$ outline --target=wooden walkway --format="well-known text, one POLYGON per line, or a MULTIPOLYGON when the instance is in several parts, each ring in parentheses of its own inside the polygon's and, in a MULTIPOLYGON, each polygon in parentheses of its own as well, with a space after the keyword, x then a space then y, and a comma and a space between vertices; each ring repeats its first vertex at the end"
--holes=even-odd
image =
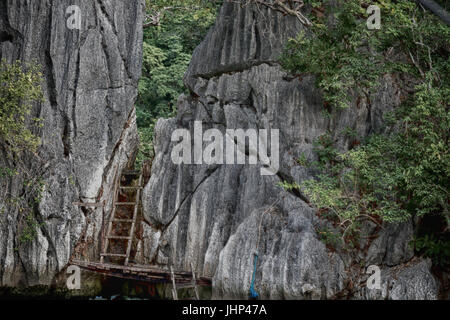
MULTIPOLYGON (((127 266, 114 264, 94 262, 90 262, 78 260, 72 260, 70 264, 78 266, 83 269, 93 272, 104 274, 108 276, 116 277, 125 279, 142 281, 154 283, 172 283, 171 271, 168 269, 161 269, 149 266, 130 264, 127 266)), ((183 288, 183 286, 189 287, 192 285, 193 277, 192 272, 178 271, 174 271, 174 276, 177 288, 183 288)), ((195 279, 198 286, 211 286, 212 284, 211 278, 201 277, 195 279)))
MULTIPOLYGON (((103 244, 102 251, 100 255, 100 262, 94 262, 72 259, 69 263, 89 271, 103 274, 107 276, 115 277, 152 283, 165 283, 172 284, 174 299, 177 299, 177 289, 186 288, 194 288, 197 300, 198 296, 197 286, 212 286, 211 278, 197 277, 191 264, 191 271, 175 271, 171 268, 167 269, 163 269, 147 265, 140 265, 131 263, 131 249, 134 238, 138 214, 141 203, 141 194, 143 178, 140 171, 125 171, 117 175, 114 187, 114 196, 112 212, 107 223, 107 229, 106 233, 103 237, 103 244), (128 199, 128 194, 125 201, 120 201, 121 190, 128 190, 134 194, 134 199, 128 199), (130 185, 134 179, 129 177, 138 177, 138 182, 136 186, 130 185), (123 242, 122 246, 114 246, 116 241, 123 242), (122 185, 121 180, 128 181, 127 185, 122 185), (129 206, 129 209, 123 209, 124 206, 129 206), (124 251, 118 252, 121 248, 124 251)), ((104 207, 105 203, 74 203, 74 205, 83 206, 100 206, 104 207)))

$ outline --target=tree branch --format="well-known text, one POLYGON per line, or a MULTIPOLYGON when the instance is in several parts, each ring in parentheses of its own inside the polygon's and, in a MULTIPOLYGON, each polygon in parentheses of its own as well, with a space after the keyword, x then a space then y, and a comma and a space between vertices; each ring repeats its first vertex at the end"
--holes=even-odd
POLYGON ((265 6, 271 9, 279 12, 285 15, 289 15, 297 17, 297 18, 303 25, 308 26, 312 26, 312 23, 299 11, 304 5, 303 0, 276 0, 272 3, 265 0, 245 0, 241 1, 237 0, 231 2, 240 3, 244 3, 244 6, 252 3, 265 6), (290 5, 286 5, 287 2, 290 5))
POLYGON ((154 9, 153 8, 153 13, 149 14, 146 14, 143 26, 143 28, 160 26, 161 22, 164 17, 165 13, 172 10, 197 10, 201 9, 201 7, 195 6, 167 6, 169 7, 164 7, 158 10, 154 9))

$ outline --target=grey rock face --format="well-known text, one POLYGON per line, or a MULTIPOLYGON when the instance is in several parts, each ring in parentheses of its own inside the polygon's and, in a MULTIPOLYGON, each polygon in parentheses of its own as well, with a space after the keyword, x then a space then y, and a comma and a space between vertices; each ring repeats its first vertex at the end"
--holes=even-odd
MULTIPOLYGON (((190 270, 190 262, 202 275, 213 277, 213 298, 245 298, 249 289, 253 268, 253 255, 256 251, 259 256, 256 273, 256 288, 262 298, 283 299, 313 299, 337 297, 346 287, 350 279, 360 281, 364 270, 355 271, 348 256, 329 251, 319 239, 316 229, 327 224, 318 218, 301 193, 286 192, 276 184, 283 180, 302 182, 315 174, 294 160, 304 153, 309 160, 314 160, 313 141, 329 131, 341 150, 347 150, 351 141, 341 132, 347 127, 353 128, 361 136, 382 130, 382 114, 399 104, 400 89, 395 79, 385 75, 379 91, 368 101, 354 102, 350 109, 334 113, 332 120, 322 116, 323 102, 311 76, 300 80, 287 74, 276 62, 287 39, 295 36, 303 27, 296 18, 282 15, 265 7, 246 6, 225 2, 214 27, 196 50, 185 77, 185 83, 192 94, 179 97, 177 118, 158 121, 155 130, 155 157, 150 180, 144 190, 143 200, 146 235, 140 243, 142 261, 174 265, 176 269, 190 270), (226 129, 280 129, 280 170, 274 176, 260 176, 261 165, 216 165, 173 164, 170 154, 177 142, 171 142, 172 131, 183 127, 193 133, 194 121, 202 121, 204 130, 215 128, 224 133, 226 129)), ((409 224, 381 231, 377 241, 369 245, 367 258, 361 256, 361 265, 378 264, 389 272, 390 267, 406 263, 413 256, 406 243, 413 232, 409 224)), ((427 299, 436 297, 436 286, 427 265, 420 266, 421 273, 414 274, 414 268, 402 274, 411 287, 406 289, 406 281, 398 280, 396 289, 390 293, 389 298, 408 298, 427 299)), ((382 298, 367 292, 353 294, 360 298, 382 298)))
POLYGON ((355 298, 376 299, 405 300, 433 300, 437 299, 437 295, 438 289, 436 281, 430 273, 431 261, 427 260, 422 260, 420 261, 412 261, 408 263, 399 265, 395 267, 383 269, 381 272, 381 286, 380 290, 370 290, 365 287, 355 295, 355 298))
MULTIPOLYGON (((87 258, 98 259, 103 221, 111 208, 113 183, 116 172, 134 160, 138 140, 134 107, 141 66, 143 3, 139 0, 81 0, 77 1, 61 0, 56 1, 34 0, 1 0, 0 5, 0 57, 9 60, 35 61, 42 65, 44 77, 43 88, 46 102, 35 106, 34 115, 43 119, 44 126, 38 134, 43 141, 38 158, 22 159, 34 177, 42 176, 45 183, 43 198, 35 212, 36 219, 41 225, 37 230, 37 239, 31 243, 19 244, 20 224, 23 218, 15 208, 7 203, 6 196, 21 196, 23 176, 0 180, 0 207, 5 208, 5 214, 0 216, 0 285, 13 286, 22 285, 49 284, 57 273, 63 269, 72 255, 83 255, 87 258), (78 5, 81 11, 81 29, 68 29, 67 20, 73 12, 65 13, 69 5, 78 5), (82 209, 73 205, 73 201, 98 202, 107 201, 106 209, 82 209)), ((8 161, 0 147, 0 165, 5 165, 8 161)))

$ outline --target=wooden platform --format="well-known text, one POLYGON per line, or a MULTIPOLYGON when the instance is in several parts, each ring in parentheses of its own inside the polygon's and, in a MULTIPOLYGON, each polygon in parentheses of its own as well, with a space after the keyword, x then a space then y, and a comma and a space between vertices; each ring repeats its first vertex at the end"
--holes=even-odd
MULTIPOLYGON (((72 260, 69 264, 78 266, 81 268, 89 271, 103 274, 107 276, 116 277, 126 279, 150 282, 153 283, 172 283, 171 272, 168 270, 149 266, 130 264, 128 266, 95 262, 90 262, 78 260, 72 260)), ((174 271, 175 280, 178 288, 182 288, 184 284, 187 286, 191 284, 193 280, 192 273, 183 271, 174 271)), ((202 286, 211 286, 212 282, 211 278, 199 277, 196 280, 197 285, 202 286)))
MULTIPOLYGON (((102 235, 102 241, 103 245, 101 250, 99 262, 93 262, 71 259, 70 263, 88 271, 93 272, 107 276, 150 283, 166 283, 172 285, 172 292, 174 300, 178 299, 177 290, 183 288, 190 288, 194 289, 196 299, 199 300, 198 286, 212 286, 211 278, 201 277, 197 277, 192 264, 191 271, 175 271, 171 266, 166 269, 145 265, 139 265, 130 263, 132 244, 134 237, 139 209, 142 205, 140 196, 143 188, 143 177, 139 170, 124 171, 117 175, 118 169, 116 169, 116 176, 114 184, 114 195, 112 211, 107 221, 107 233, 102 235), (132 176, 139 177, 137 184, 133 184, 133 179, 128 179, 127 176, 132 176), (122 193, 121 190, 136 190, 130 194, 122 193), (123 246, 118 247, 116 241, 122 242, 123 246), (123 180, 126 185, 122 185, 123 180)), ((85 206, 101 206, 104 208, 105 202, 100 203, 74 203, 74 205, 85 206)))

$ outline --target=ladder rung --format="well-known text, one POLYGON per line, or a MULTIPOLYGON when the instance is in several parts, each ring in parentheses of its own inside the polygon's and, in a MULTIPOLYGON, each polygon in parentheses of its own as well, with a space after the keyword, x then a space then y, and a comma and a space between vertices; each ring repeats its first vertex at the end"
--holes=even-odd
POLYGON ((120 257, 126 257, 126 254, 120 254, 106 253, 102 253, 101 256, 105 256, 120 257))
POLYGON ((108 236, 108 239, 124 239, 129 240, 132 238, 129 236, 108 236))
POLYGON ((130 223, 133 222, 133 219, 114 219, 112 220, 108 220, 111 222, 126 222, 130 223))
POLYGON ((134 205, 137 203, 133 202, 116 202, 116 206, 119 205, 134 205))

